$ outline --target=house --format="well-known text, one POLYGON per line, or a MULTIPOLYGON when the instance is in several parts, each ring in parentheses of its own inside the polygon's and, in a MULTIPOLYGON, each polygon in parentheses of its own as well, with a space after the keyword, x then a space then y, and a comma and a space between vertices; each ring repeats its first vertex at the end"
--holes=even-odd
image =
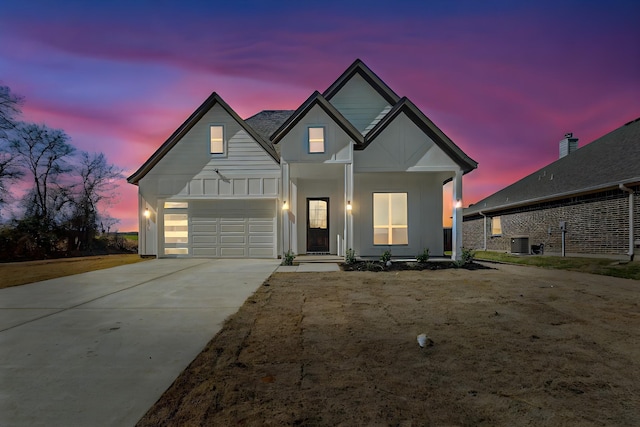
POLYGON ((624 125, 578 149, 578 139, 567 133, 560 142, 559 159, 511 185, 465 209, 463 227, 465 244, 473 248, 518 253, 529 253, 534 245, 537 252, 543 249, 545 254, 571 255, 584 256, 589 255, 632 259, 640 244, 640 196, 640 118, 624 125))
POLYGON ((462 243, 462 176, 477 167, 477 163, 467 156, 407 98, 399 96, 361 61, 357 59, 323 94, 316 91, 295 111, 266 110, 244 120, 214 92, 127 181, 139 187, 139 251, 141 255, 205 257, 277 257, 289 251, 298 254, 333 254, 342 256, 351 247, 359 257, 378 257, 388 249, 395 256, 414 257, 428 247, 433 255, 443 255, 443 184, 452 180, 454 189, 452 199, 454 236, 453 257, 458 257, 462 243))

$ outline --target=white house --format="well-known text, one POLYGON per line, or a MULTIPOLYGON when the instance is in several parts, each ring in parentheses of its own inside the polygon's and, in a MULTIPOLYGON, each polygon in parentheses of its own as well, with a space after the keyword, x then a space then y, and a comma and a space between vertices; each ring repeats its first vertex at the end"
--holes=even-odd
POLYGON ((459 258, 462 242, 462 175, 477 167, 477 163, 466 155, 409 100, 396 94, 360 60, 356 60, 324 93, 315 92, 295 111, 264 111, 244 121, 214 92, 127 181, 139 187, 139 254, 163 257, 277 257, 290 250, 298 255, 314 253, 343 255, 351 247, 359 257, 378 257, 388 249, 395 256, 414 257, 428 247, 432 255, 443 255, 443 183, 453 180, 453 259, 459 258))

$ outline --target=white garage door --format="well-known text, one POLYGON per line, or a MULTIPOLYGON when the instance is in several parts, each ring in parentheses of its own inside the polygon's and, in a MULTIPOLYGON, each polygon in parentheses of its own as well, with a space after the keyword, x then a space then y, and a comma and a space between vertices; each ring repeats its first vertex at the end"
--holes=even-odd
POLYGON ((191 241, 191 254, 196 257, 263 258, 276 258, 276 239, 275 200, 223 200, 221 201, 190 201, 189 206, 191 241))

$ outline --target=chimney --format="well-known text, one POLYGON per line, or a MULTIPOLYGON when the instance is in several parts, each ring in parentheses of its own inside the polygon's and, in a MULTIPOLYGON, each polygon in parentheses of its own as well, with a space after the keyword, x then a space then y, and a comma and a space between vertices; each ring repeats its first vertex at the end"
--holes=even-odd
POLYGON ((568 155, 578 149, 578 138, 574 138, 572 133, 566 133, 563 138, 559 143, 559 158, 562 158, 568 155))

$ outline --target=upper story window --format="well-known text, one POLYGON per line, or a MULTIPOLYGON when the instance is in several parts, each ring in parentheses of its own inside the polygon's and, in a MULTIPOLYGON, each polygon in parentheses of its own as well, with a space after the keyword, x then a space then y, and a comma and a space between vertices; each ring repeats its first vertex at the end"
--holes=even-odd
POLYGON ((210 150, 211 154, 221 155, 225 154, 224 128, 224 126, 220 125, 210 125, 210 150))
POLYGON ((309 153, 325 153, 325 127, 308 127, 308 133, 309 153))
POLYGON ((491 217, 491 235, 494 236, 499 236, 502 234, 501 221, 501 216, 491 217))

